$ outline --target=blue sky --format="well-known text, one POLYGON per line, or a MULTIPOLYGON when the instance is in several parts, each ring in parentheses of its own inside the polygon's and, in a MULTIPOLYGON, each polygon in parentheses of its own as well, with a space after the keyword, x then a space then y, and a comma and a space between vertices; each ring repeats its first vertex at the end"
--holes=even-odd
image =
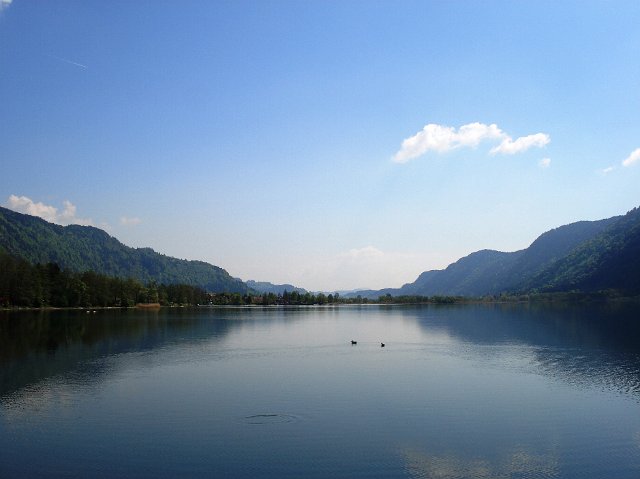
POLYGON ((132 2, 0 0, 0 204, 63 224, 75 222, 100 226, 129 246, 149 246, 166 255, 212 262, 240 278, 291 283, 313 290, 395 287, 414 280, 421 271, 443 267, 470 252, 486 248, 511 251, 526 247, 542 232, 569 222, 620 215, 640 203, 640 2, 386 1, 132 2))

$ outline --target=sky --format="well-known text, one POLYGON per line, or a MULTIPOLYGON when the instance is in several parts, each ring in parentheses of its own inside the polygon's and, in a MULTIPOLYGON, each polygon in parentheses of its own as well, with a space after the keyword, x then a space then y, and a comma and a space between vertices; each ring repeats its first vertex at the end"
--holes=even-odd
POLYGON ((480 248, 513 251, 525 248, 541 233, 570 222, 618 216, 640 204, 640 2, 634 1, 276 1, 89 1, 0 0, 0 205, 62 224, 76 223, 97 226, 131 247, 150 247, 165 255, 207 261, 242 279, 292 284, 315 291, 394 287, 414 281, 422 271, 441 268, 480 248))

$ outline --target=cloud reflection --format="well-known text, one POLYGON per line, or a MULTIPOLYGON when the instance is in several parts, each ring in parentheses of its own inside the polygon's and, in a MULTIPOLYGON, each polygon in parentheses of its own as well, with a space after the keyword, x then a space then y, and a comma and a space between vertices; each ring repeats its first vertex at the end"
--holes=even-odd
POLYGON ((411 478, 432 479, 490 478, 495 479, 516 477, 549 478, 559 477, 559 466, 557 457, 552 454, 536 454, 521 449, 517 449, 505 453, 503 457, 493 460, 481 457, 467 458, 451 454, 447 455, 435 455, 411 449, 401 451, 407 472, 411 478))

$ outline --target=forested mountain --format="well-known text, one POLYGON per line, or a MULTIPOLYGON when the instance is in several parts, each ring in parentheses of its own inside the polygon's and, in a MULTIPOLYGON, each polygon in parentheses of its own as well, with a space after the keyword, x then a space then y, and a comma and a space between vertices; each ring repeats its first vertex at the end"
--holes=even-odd
POLYGON ((369 290, 356 293, 369 298, 376 298, 382 295, 420 295, 427 296, 440 295, 483 296, 510 293, 577 291, 589 292, 614 289, 624 293, 635 294, 640 292, 640 211, 636 208, 625 215, 597 221, 583 221, 559 227, 542 234, 526 249, 510 253, 488 250, 475 252, 453 263, 443 270, 424 271, 413 283, 406 284, 400 288, 375 291, 369 290))
POLYGON ((491 250, 481 250, 465 257, 450 265, 444 270, 435 270, 422 273, 414 283, 402 286, 400 294, 441 295, 480 296, 500 288, 518 258, 522 255, 522 251, 507 253, 491 250))
MULTIPOLYGON (((471 254, 441 270, 425 271, 414 282, 395 289, 359 291, 345 296, 375 298, 386 294, 416 296, 482 296, 512 293, 579 291, 586 292, 613 290, 626 294, 640 294, 640 210, 636 208, 625 215, 597 221, 583 221, 559 227, 541 235, 526 249, 514 252, 483 250, 471 254)), ((200 287, 211 292, 247 293, 250 289, 261 293, 306 292, 293 286, 250 281, 246 284, 230 276, 225 270, 204 262, 182 260, 159 254, 149 248, 129 248, 98 228, 77 225, 61 226, 49 223, 39 218, 14 212, 0 207, 0 251, 35 264, 55 263, 64 269, 79 272, 89 271, 120 278, 133 278, 146 283, 152 281, 169 285, 178 283, 200 287)))
POLYGON ((290 293, 295 292, 303 294, 308 291, 302 288, 296 287, 290 284, 273 284, 269 282, 260 282, 249 280, 245 282, 249 288, 261 294, 266 293, 272 293, 278 295, 278 294, 282 295, 286 291, 290 293))
POLYGON ((521 286, 522 290, 537 289, 544 291, 565 291, 569 290, 592 291, 615 289, 627 293, 640 293, 640 209, 636 208, 620 218, 599 234, 581 244, 571 252, 525 282, 521 286))
MULTIPOLYGON (((487 250, 475 252, 451 265, 444 270, 424 273, 412 284, 402 288, 410 294, 432 295, 437 294, 472 296, 480 296, 522 289, 528 280, 571 252, 575 248, 597 235, 620 218, 617 217, 598 221, 583 221, 556 228, 541 235, 526 249, 509 253, 487 250)), ((530 283, 528 289, 539 287, 537 283, 530 283)))
POLYGON ((22 258, 33 264, 57 263, 61 268, 78 272, 91 271, 101 274, 122 278, 134 278, 143 282, 153 281, 166 284, 185 284, 199 287, 212 292, 248 292, 248 287, 241 281, 233 278, 223 269, 201 261, 187 261, 163 255, 149 248, 132 248, 123 244, 103 231, 95 227, 74 225, 62 226, 46 222, 40 218, 19 213, 0 207, 0 250, 16 257, 22 258))

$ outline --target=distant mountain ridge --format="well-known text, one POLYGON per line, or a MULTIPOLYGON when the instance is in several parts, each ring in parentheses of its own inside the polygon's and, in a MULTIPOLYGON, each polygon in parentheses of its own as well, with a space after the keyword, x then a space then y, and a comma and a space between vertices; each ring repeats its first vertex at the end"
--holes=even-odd
POLYGON ((43 263, 54 262, 63 268, 81 272, 89 270, 106 275, 125 278, 131 277, 145 282, 152 281, 168 284, 180 283, 201 287, 210 292, 231 292, 246 293, 248 289, 247 285, 241 281, 233 278, 224 269, 202 261, 190 261, 166 256, 156 252, 150 248, 130 248, 102 230, 94 227, 74 225, 62 226, 50 223, 40 218, 15 212, 0 206, 0 249, 14 256, 23 258, 32 263, 43 263))
POLYGON ((591 291, 610 289, 633 292, 640 292, 640 208, 635 208, 622 217, 618 217, 610 226, 597 235, 582 243, 567 255, 532 277, 529 281, 522 283, 522 289, 528 289, 535 287, 550 291, 578 290, 591 291))
POLYGON ((582 221, 559 227, 540 235, 528 248, 513 252, 502 252, 491 250, 477 251, 451 264, 445 269, 424 272, 413 282, 398 288, 358 291, 349 295, 373 298, 388 294, 394 295, 416 295, 485 296, 506 293, 515 294, 522 293, 575 291, 590 292, 614 289, 627 294, 640 294, 640 210, 636 208, 623 215, 597 221, 582 221))
POLYGON ((263 294, 267 294, 272 293, 277 295, 285 292, 297 292, 303 294, 307 292, 305 289, 294 286, 290 284, 275 284, 268 282, 258 282, 253 280, 249 280, 245 282, 249 288, 259 293, 263 294))
MULTIPOLYGON (((640 209, 636 208, 623 215, 597 221, 581 221, 553 229, 539 236, 528 248, 513 252, 482 250, 469 254, 443 269, 423 272, 415 281, 398 288, 356 291, 343 294, 348 297, 376 298, 383 295, 462 296, 474 297, 507 294, 576 291, 588 292, 615 290, 624 294, 640 294, 640 209)), ((60 226, 36 217, 19 213, 0 207, 0 250, 33 263, 55 262, 63 268, 80 272, 89 270, 106 275, 169 284, 181 283, 201 287, 210 292, 248 293, 252 292, 281 294, 285 291, 305 293, 304 289, 287 284, 277 285, 268 282, 244 281, 232 277, 222 268, 200 261, 189 261, 162 255, 149 248, 130 248, 98 228, 78 225, 60 226)))

